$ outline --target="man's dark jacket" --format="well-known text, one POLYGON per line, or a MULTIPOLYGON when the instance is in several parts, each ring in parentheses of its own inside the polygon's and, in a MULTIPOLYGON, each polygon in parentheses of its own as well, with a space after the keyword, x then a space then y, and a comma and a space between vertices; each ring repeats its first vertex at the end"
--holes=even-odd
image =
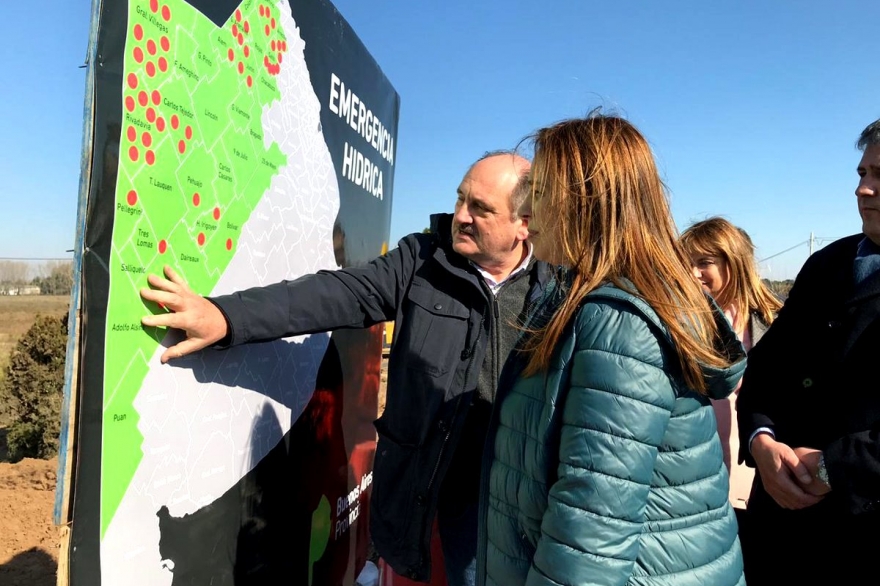
POLYGON ((747 581, 754 583, 750 569, 766 563, 768 568, 790 568, 779 548, 791 545, 801 557, 814 551, 828 562, 820 564, 818 559, 802 565, 809 585, 824 568, 841 570, 844 566, 858 574, 867 562, 858 552, 863 545, 880 541, 880 343, 880 272, 856 285, 853 274, 853 264, 862 235, 858 234, 835 242, 811 256, 799 274, 783 309, 764 337, 751 351, 737 405, 742 459, 755 466, 747 447, 750 436, 758 427, 772 427, 777 440, 793 448, 808 447, 823 450, 832 490, 820 504, 797 511, 782 510, 765 491, 757 476, 748 505, 749 515, 757 522, 758 539, 771 539, 754 548, 743 538, 747 581))
MULTIPOLYGON (((370 512, 371 536, 379 554, 398 574, 426 582, 430 575, 430 540, 440 487, 463 430, 468 408, 473 400, 491 332, 495 331, 495 302, 470 262, 451 249, 451 214, 433 215, 431 234, 412 234, 401 239, 397 248, 361 267, 320 272, 297 279, 212 299, 228 319, 231 345, 345 328, 362 328, 394 319, 394 339, 389 359, 385 413, 374 423, 379 436, 373 472, 373 488, 370 512)), ((545 263, 534 263, 528 277, 531 283, 527 299, 537 299, 550 273, 545 263)), ((484 446, 471 446, 476 453, 484 446)))

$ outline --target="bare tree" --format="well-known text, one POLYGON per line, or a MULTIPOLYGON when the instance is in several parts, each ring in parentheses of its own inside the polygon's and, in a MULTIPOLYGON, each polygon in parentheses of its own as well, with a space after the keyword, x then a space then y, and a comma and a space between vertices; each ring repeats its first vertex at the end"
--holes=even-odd
POLYGON ((19 286, 28 282, 29 268, 27 263, 22 262, 5 260, 0 262, 0 285, 15 286, 19 286))

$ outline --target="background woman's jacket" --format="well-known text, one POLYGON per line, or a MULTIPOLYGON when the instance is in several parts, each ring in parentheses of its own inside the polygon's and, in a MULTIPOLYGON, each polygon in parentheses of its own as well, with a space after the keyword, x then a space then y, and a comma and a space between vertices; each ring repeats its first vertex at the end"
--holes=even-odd
MULTIPOLYGON (((642 300, 610 285, 593 291, 560 342, 548 373, 517 379, 510 390, 500 392, 491 434, 496 433, 492 466, 485 469, 478 576, 494 586, 577 584, 603 585, 658 584, 730 586, 744 583, 735 517, 728 501, 728 479, 709 399, 685 387, 671 340, 655 312, 642 300)), ((745 368, 744 359, 727 370, 706 371, 711 396, 719 398, 731 392, 745 368)), ((728 353, 742 359, 743 350, 728 327, 723 325, 728 353)))

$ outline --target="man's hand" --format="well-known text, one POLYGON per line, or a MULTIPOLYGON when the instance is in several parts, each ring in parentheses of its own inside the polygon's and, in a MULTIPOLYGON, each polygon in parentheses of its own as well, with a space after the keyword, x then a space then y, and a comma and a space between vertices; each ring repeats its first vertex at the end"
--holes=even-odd
POLYGON ((219 341, 227 335, 228 329, 225 317, 215 305, 190 289, 184 280, 169 267, 165 265, 164 270, 167 279, 154 275, 148 275, 148 282, 155 289, 141 288, 140 295, 145 300, 160 304, 170 311, 167 313, 142 317, 142 325, 153 327, 168 327, 183 330, 187 339, 165 350, 161 357, 161 362, 166 363, 171 359, 180 357, 202 349, 219 341))
POLYGON ((813 479, 808 469, 788 445, 778 442, 768 434, 759 434, 751 443, 751 453, 756 463, 761 480, 766 491, 781 507, 788 509, 801 509, 817 504, 823 497, 808 493, 804 488, 819 482, 813 479))
POLYGON ((812 482, 807 485, 802 485, 802 489, 806 492, 815 496, 823 496, 831 491, 831 487, 818 479, 818 464, 822 452, 816 449, 803 447, 798 447, 793 450, 795 454, 804 466, 806 467, 812 478, 812 482))

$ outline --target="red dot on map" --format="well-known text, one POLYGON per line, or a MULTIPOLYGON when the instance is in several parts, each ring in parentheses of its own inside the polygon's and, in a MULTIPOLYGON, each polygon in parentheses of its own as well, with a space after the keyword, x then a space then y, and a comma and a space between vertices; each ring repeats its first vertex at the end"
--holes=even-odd
POLYGON ((249 74, 246 79, 246 83, 248 87, 252 87, 252 82, 253 84, 252 78, 249 74))
POLYGON ((143 38, 143 29, 141 25, 140 24, 136 24, 133 30, 134 36, 137 41, 141 41, 143 38))
POLYGON ((264 55, 264 66, 268 68, 270 64, 269 59, 267 54, 265 57, 264 55))
POLYGON ((274 18, 275 17, 273 17, 270 22, 272 30, 276 28, 276 22, 274 18))
POLYGON ((151 39, 147 41, 147 52, 151 55, 155 55, 157 51, 157 47, 155 41, 151 39))
POLYGON ((250 49, 249 51, 249 46, 245 45, 243 51, 245 58, 249 57, 250 49))
POLYGON ((276 49, 276 42, 275 40, 271 40, 270 45, 272 51, 275 51, 276 49))
POLYGON ((138 97, 138 103, 142 106, 147 106, 149 99, 147 93, 147 92, 143 90, 139 92, 138 97))
POLYGON ((238 30, 238 28, 236 24, 233 24, 232 27, 232 35, 233 37, 237 37, 239 33, 238 30))
POLYGON ((154 90, 151 94, 151 99, 153 103, 153 104, 158 106, 161 102, 161 95, 159 91, 158 90, 154 90))
POLYGON ((242 33, 239 33, 237 39, 238 43, 240 46, 243 45, 244 41, 244 38, 242 33))
POLYGON ((136 140, 137 136, 137 132, 133 126, 129 126, 126 133, 127 137, 130 142, 134 142, 136 140))
POLYGON ((242 15, 240 9, 236 9, 235 14, 236 21, 238 21, 240 22, 242 18, 242 15))
POLYGON ((150 147, 152 143, 152 138, 148 131, 146 131, 142 133, 142 140, 144 147, 150 147))
POLYGON ((188 125, 185 129, 185 136, 187 140, 191 140, 193 135, 192 127, 188 125))
POLYGON ((171 125, 172 129, 177 130, 177 129, 179 125, 179 120, 177 115, 173 114, 171 118, 171 125))
POLYGON ((278 53, 277 56, 277 60, 279 64, 283 61, 282 53, 278 53))
POLYGON ((165 4, 162 8, 162 17, 166 22, 171 20, 171 13, 170 8, 166 5, 165 4))
POLYGON ((200 204, 200 195, 198 192, 194 193, 192 198, 192 202, 195 207, 198 207, 200 204))
POLYGON ((234 61, 234 51, 231 47, 228 51, 228 58, 230 62, 234 61))
POLYGON ((139 47, 135 47, 133 51, 133 56, 136 62, 138 63, 142 63, 144 58, 143 50, 139 47))
POLYGON ((213 210, 213 217, 215 220, 219 220, 221 215, 219 207, 215 207, 213 210))
POLYGON ((155 122, 156 118, 156 114, 155 110, 151 107, 149 107, 146 112, 146 116, 147 120, 151 123, 155 122))
POLYGON ((152 166, 155 162, 155 155, 154 151, 150 150, 148 150, 145 155, 145 160, 148 165, 152 166))
POLYGON ((160 40, 160 45, 163 51, 169 51, 170 47, 170 43, 169 39, 165 36, 162 36, 160 40))
POLYGON ((245 33, 249 33, 250 32, 250 28, 248 20, 243 23, 243 28, 245 33))
POLYGON ((233 245, 232 239, 227 239, 226 244, 226 248, 227 250, 231 250, 233 245))
POLYGON ((282 41, 283 49, 283 51, 287 52, 287 47, 286 40, 284 41, 282 41))
POLYGON ((259 14, 261 17, 265 15, 264 10, 264 6, 261 4, 259 7, 259 14))
POLYGON ((130 190, 127 195, 127 202, 129 206, 134 206, 137 202, 137 194, 135 190, 130 190))
POLYGON ((186 144, 184 140, 180 140, 178 144, 178 149, 181 154, 185 153, 186 148, 186 144))
POLYGON ((158 0, 150 0, 150 8, 153 13, 154 11, 154 13, 158 11, 158 0))
POLYGON ((159 70, 163 72, 167 71, 167 62, 166 58, 163 56, 158 58, 158 64, 159 70))
POLYGON ((129 155, 132 161, 137 161, 138 159, 138 150, 136 146, 131 146, 129 149, 129 155))
POLYGON ((161 132, 164 131, 166 123, 165 124, 165 119, 162 117, 158 117, 156 120, 156 127, 157 131, 161 132))
POLYGON ((265 35, 268 36, 270 35, 270 26, 267 24, 265 27, 265 35))
POLYGON ((156 73, 156 67, 152 61, 148 61, 145 67, 148 77, 154 77, 156 73))
POLYGON ((167 248, 167 243, 164 239, 159 241, 158 248, 160 254, 164 254, 166 252, 167 248))
POLYGON ((238 70, 240 74, 243 74, 244 70, 244 67, 243 62, 240 61, 238 64, 238 70))
POLYGON ((127 96, 125 100, 125 104, 126 108, 129 112, 133 112, 136 106, 134 98, 131 96, 127 96))
POLYGON ((198 234, 197 241, 199 246, 203 246, 205 243, 205 235, 202 231, 198 234))
POLYGON ((130 73, 127 78, 127 80, 128 84, 131 89, 135 89, 137 87, 138 83, 137 77, 134 73, 130 73))

